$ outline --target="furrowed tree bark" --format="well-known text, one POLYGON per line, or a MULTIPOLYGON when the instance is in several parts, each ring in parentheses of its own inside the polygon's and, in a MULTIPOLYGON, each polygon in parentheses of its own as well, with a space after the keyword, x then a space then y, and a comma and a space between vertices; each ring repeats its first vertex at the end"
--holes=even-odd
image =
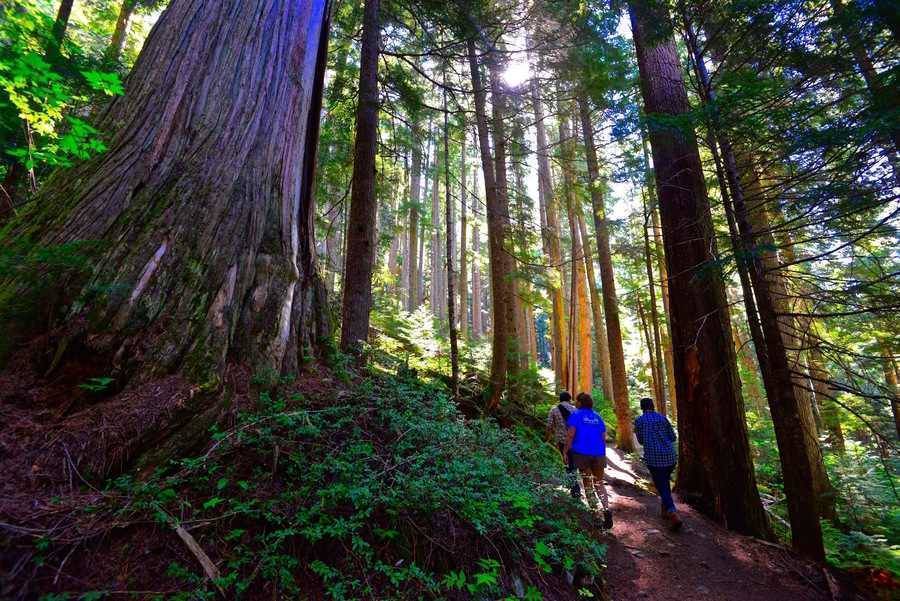
MULTIPOLYGON (((679 419, 679 457, 677 487, 683 498, 732 530, 770 539, 771 533, 758 493, 750 453, 722 274, 716 263, 715 238, 699 153, 694 133, 658 125, 651 120, 649 130, 659 200, 668 271, 679 419)), ((678 116, 690 111, 667 8, 646 0, 632 0, 628 3, 639 70, 645 113, 678 116)))
MULTIPOLYGON (((82 460, 81 473, 108 474, 149 451, 158 459, 194 444, 223 410, 221 390, 229 361, 276 373, 296 373, 303 353, 328 335, 323 286, 315 267, 312 187, 327 42, 327 2, 270 0, 251 4, 236 0, 173 0, 154 27, 128 81, 126 94, 110 103, 99 125, 111 133, 106 153, 51 177, 36 200, 9 226, 0 244, 7 245, 28 234, 43 248, 85 241, 99 241, 90 254, 91 274, 59 284, 60 307, 69 307, 60 328, 52 328, 60 364, 89 354, 105 359, 104 376, 114 377, 122 392, 61 422, 58 440, 82 460), (245 82, 241 94, 233 87, 236 80, 245 82)), ((22 287, 17 281, 0 282, 0 300, 22 287)))
POLYGON ((365 0, 356 124, 356 135, 348 230, 347 251, 345 256, 342 313, 341 348, 346 352, 359 352, 361 343, 367 341, 372 303, 372 277, 377 249, 376 225, 377 215, 377 200, 375 194, 375 169, 379 104, 378 89, 378 66, 380 27, 380 0, 365 0))
POLYGON ((548 274, 546 279, 551 300, 551 331, 552 353, 556 386, 561 389, 569 381, 568 364, 568 345, 566 311, 563 289, 562 259, 560 245, 560 227, 553 186, 549 160, 550 149, 547 138, 544 113, 537 80, 532 80, 531 85, 532 108, 535 118, 537 150, 539 202, 546 225, 542 230, 542 243, 549 262, 548 274))
POLYGON ((580 97, 578 101, 587 163, 593 216, 597 241, 597 250, 609 348, 612 382, 613 402, 617 420, 617 444, 620 449, 627 452, 634 449, 633 420, 629 404, 621 325, 610 246, 604 199, 589 104, 586 98, 580 97))
POLYGON ((473 90, 477 129, 485 188, 490 268, 491 278, 492 323, 493 327, 490 385, 486 400, 488 411, 498 408, 506 384, 509 359, 510 333, 507 324, 507 304, 508 296, 504 289, 508 275, 505 265, 506 250, 504 246, 505 230, 503 220, 503 203, 499 198, 495 169, 491 152, 486 110, 486 93, 473 39, 468 39, 467 44, 467 51, 473 90))

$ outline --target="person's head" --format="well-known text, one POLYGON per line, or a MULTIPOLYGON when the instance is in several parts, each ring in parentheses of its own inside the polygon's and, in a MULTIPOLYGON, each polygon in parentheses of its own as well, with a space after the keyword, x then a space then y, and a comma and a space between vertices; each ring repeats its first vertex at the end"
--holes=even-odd
POLYGON ((567 391, 563 391, 559 393, 559 401, 562 403, 570 403, 572 399, 572 398, 571 394, 567 391))
POLYGON ((655 410, 654 401, 650 397, 645 397, 640 399, 640 407, 643 412, 651 412, 655 410))
POLYGON ((593 409, 593 401, 592 396, 585 392, 582 392, 577 395, 578 408, 582 408, 593 409))

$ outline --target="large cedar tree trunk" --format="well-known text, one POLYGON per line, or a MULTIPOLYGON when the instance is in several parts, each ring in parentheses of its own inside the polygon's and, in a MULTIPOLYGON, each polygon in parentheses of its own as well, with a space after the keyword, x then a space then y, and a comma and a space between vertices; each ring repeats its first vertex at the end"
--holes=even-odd
POLYGON ((341 347, 344 351, 357 351, 360 343, 367 340, 373 299, 371 283, 377 248, 376 224, 377 202, 375 191, 377 128, 379 105, 377 72, 380 30, 379 8, 380 0, 366 0, 364 11, 357 112, 356 119, 356 136, 347 241, 344 268, 342 312, 341 347))
MULTIPOLYGON (((659 198, 671 296, 672 329, 678 402, 679 456, 677 487, 683 498, 735 531, 770 538, 772 534, 758 494, 751 457, 722 274, 716 266, 715 238, 697 143, 693 134, 650 122, 650 137, 659 198)), ((646 114, 681 115, 690 109, 666 8, 647 0, 630 0, 629 8, 646 114)))
MULTIPOLYGON (((99 376, 112 376, 119 391, 112 399, 84 409, 59 426, 60 438, 85 473, 108 473, 153 446, 155 455, 177 450, 178 440, 191 445, 220 412, 226 362, 277 373, 296 372, 302 354, 325 336, 324 289, 314 263, 312 186, 327 41, 327 3, 316 1, 174 0, 154 27, 128 81, 126 94, 112 102, 101 118, 100 128, 112 132, 107 152, 72 169, 56 173, 0 241, 7 245, 27 233, 44 248, 96 240, 89 276, 64 282, 56 307, 68 307, 62 325, 51 332, 56 354, 53 367, 98 356, 105 366, 99 376)), ((0 304, 22 284, 0 282, 0 304)))

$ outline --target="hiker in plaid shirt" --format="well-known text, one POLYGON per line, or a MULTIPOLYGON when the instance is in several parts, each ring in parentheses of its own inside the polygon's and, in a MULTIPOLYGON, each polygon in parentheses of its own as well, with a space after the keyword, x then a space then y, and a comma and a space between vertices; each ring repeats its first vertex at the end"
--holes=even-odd
POLYGON ((580 488, 577 477, 575 476, 576 468, 571 458, 571 452, 567 455, 565 451, 567 435, 567 422, 570 415, 577 410, 571 403, 572 398, 570 392, 562 391, 559 395, 559 404, 553 407, 548 414, 546 432, 547 440, 553 443, 563 456, 563 460, 566 467, 567 478, 570 482, 570 492, 575 499, 580 498, 580 488))
POLYGON ((671 424, 667 418, 655 411, 653 400, 645 397, 641 399, 640 403, 643 414, 635 420, 634 429, 636 436, 644 451, 644 461, 650 472, 653 480, 661 499, 661 515, 669 521, 671 529, 676 530, 681 527, 681 521, 677 514, 670 486, 670 479, 676 465, 677 455, 674 446, 676 436, 671 424))

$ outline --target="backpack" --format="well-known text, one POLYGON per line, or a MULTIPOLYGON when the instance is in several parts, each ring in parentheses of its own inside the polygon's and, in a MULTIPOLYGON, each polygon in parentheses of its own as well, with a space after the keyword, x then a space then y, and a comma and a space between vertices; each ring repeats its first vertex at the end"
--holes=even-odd
POLYGON ((559 403, 557 407, 559 411, 563 418, 564 423, 568 421, 568 419, 572 412, 562 403, 559 403))

